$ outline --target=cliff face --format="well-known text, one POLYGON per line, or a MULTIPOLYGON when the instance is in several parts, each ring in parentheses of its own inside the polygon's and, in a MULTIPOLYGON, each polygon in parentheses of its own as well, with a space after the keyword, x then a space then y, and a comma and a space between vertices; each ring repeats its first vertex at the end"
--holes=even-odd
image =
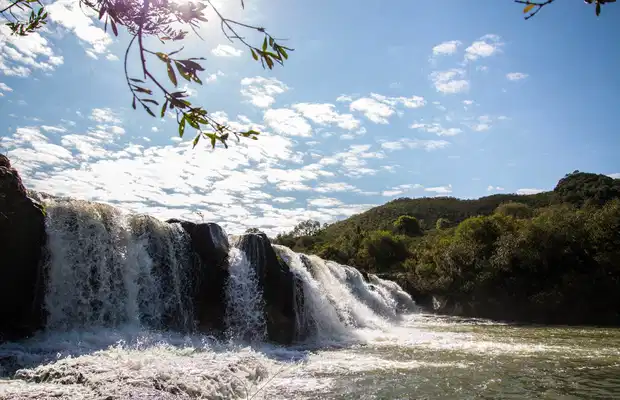
MULTIPOLYGON (((44 300, 47 279, 48 259, 46 244, 46 216, 43 206, 29 197, 19 175, 5 156, 0 155, 0 341, 22 339, 45 327, 46 315, 44 300)), ((231 245, 225 232, 219 225, 212 223, 196 223, 173 219, 165 222, 172 224, 179 224, 190 238, 192 264, 190 274, 189 300, 194 321, 184 325, 174 313, 165 316, 163 323, 166 329, 187 331, 192 330, 222 336, 226 328, 226 289, 229 276, 229 253, 231 245)), ((268 338, 272 341, 285 344, 291 343, 296 336, 294 300, 295 292, 293 275, 287 265, 278 259, 268 238, 263 234, 242 236, 238 246, 251 262, 251 268, 255 268, 264 299, 268 338)), ((152 240, 149 245, 149 252, 153 257, 153 265, 164 286, 171 284, 170 269, 165 257, 155 257, 162 252, 162 244, 152 240)), ((145 217, 143 224, 135 224, 133 233, 137 234, 155 224, 152 217, 145 217)))
POLYGON ((40 204, 29 198, 18 173, 11 165, 7 157, 0 155, 0 341, 27 336, 44 325, 43 299, 44 289, 43 252, 46 237, 44 211, 40 204))

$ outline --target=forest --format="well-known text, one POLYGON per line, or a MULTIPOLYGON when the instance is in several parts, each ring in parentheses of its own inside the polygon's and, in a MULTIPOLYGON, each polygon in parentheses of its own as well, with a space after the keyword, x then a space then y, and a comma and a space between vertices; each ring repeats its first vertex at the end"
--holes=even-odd
POLYGON ((314 254, 395 280, 410 292, 419 304, 434 307, 437 312, 512 321, 571 324, 606 325, 620 325, 620 180, 603 175, 574 171, 561 179, 552 191, 531 195, 496 195, 470 200, 443 197, 410 199, 401 198, 330 225, 322 225, 315 221, 303 221, 290 232, 278 235, 273 241, 287 246, 299 252, 314 254))

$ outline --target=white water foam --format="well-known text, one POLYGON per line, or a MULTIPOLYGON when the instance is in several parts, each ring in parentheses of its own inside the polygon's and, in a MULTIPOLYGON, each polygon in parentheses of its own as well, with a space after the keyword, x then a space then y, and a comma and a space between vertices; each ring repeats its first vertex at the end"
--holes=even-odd
POLYGON ((263 294, 259 287, 258 280, 254 266, 249 262, 244 252, 235 247, 231 247, 229 255, 229 276, 226 289, 226 311, 225 320, 227 328, 227 336, 232 339, 248 341, 263 341, 266 336, 266 325, 264 315, 264 307, 263 294))

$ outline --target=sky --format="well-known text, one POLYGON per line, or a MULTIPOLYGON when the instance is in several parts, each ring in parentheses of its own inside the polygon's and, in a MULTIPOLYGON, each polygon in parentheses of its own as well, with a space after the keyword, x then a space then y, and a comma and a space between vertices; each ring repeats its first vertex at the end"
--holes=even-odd
MULTIPOLYGON (((606 5, 598 19, 593 8, 578 0, 553 3, 528 22, 523 20, 522 7, 509 0, 441 1, 318 0, 311 2, 245 0, 245 10, 236 0, 219 1, 220 12, 243 22, 262 26, 294 50, 284 66, 265 71, 242 45, 225 40, 214 17, 199 30, 203 40, 190 34, 181 56, 204 57, 203 85, 188 85, 192 103, 203 105, 215 118, 236 128, 260 130, 259 141, 245 140, 212 150, 204 140, 192 150, 193 131, 179 139, 173 114, 158 119, 131 107, 131 96, 125 82, 122 61, 129 37, 123 30, 116 38, 73 0, 47 2, 50 22, 43 31, 24 38, 9 36, 7 26, 0 26, 0 150, 8 155, 29 188, 52 194, 109 203, 134 212, 219 223, 231 234, 254 226, 270 234, 287 231, 306 218, 331 223, 397 198, 443 196, 474 198, 497 193, 533 193, 552 189, 560 178, 575 170, 620 176, 620 134, 616 125, 620 92, 619 4, 606 5)), ((173 51, 177 47, 149 44, 158 50, 173 51)), ((130 58, 129 71, 136 71, 136 58, 130 58)), ((162 68, 154 58, 153 69, 162 68)))

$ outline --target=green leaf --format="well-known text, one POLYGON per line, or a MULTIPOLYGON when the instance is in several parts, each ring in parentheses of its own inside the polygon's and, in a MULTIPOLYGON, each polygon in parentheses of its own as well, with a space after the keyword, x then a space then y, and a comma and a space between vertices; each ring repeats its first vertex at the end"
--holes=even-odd
POLYGON ((166 109, 168 105, 168 100, 166 100, 161 109, 160 116, 162 118, 164 118, 166 109))
POLYGON ((211 142, 212 148, 215 148, 216 140, 216 136, 214 135, 212 136, 211 137, 211 142))
POLYGON ((165 53, 161 52, 157 52, 156 54, 161 61, 168 63, 169 59, 167 55, 165 53))
POLYGON ((193 140, 193 147, 191 148, 195 148, 199 141, 201 136, 202 136, 202 133, 199 133, 193 140))
POLYGON ((113 20, 111 20, 111 24, 112 30, 115 36, 118 36, 118 30, 116 25, 113 20))
POLYGON ((274 43, 274 39, 271 37, 269 37, 269 46, 273 47, 274 43))
POLYGON ((264 40, 262 47, 262 50, 265 51, 266 51, 267 47, 267 37, 265 37, 264 40))
POLYGON ((596 4, 596 16, 599 16, 601 11, 601 4, 602 3, 598 2, 596 4))
POLYGON ((147 102, 153 104, 158 105, 160 104, 156 101, 152 99, 140 99, 144 102, 147 102))
POLYGON ((167 68, 168 76, 170 80, 176 88, 178 82, 172 66, 170 62, 167 63, 167 68))
POLYGON ((130 81, 135 82, 142 83, 146 83, 143 80, 134 78, 129 78, 130 81))
POLYGON ((198 71, 204 71, 205 69, 199 64, 190 60, 178 60, 178 62, 182 64, 188 69, 192 69, 198 71))
POLYGON ((136 98, 134 95, 132 103, 132 107, 135 111, 136 107, 136 98))
POLYGON ((266 56, 264 57, 268 67, 270 68, 268 69, 272 69, 274 65, 273 61, 272 60, 269 56, 266 56))
POLYGON ((147 113, 153 117, 157 117, 156 116, 150 108, 143 104, 144 109, 148 112, 147 113))
POLYGON ((254 60, 258 61, 259 57, 258 56, 252 47, 251 52, 252 56, 254 60))
POLYGON ((186 118, 185 120, 185 115, 184 115, 179 123, 178 130, 179 135, 182 139, 185 129, 185 124, 186 118))
POLYGON ((186 119, 190 126, 191 126, 196 129, 200 129, 199 125, 197 123, 194 118, 188 118, 186 119))
POLYGON ((284 49, 283 47, 278 47, 279 54, 280 53, 283 57, 284 59, 288 59, 288 54, 284 49))
POLYGON ((529 4, 523 9, 523 13, 527 13, 531 11, 535 6, 535 4, 529 4))

